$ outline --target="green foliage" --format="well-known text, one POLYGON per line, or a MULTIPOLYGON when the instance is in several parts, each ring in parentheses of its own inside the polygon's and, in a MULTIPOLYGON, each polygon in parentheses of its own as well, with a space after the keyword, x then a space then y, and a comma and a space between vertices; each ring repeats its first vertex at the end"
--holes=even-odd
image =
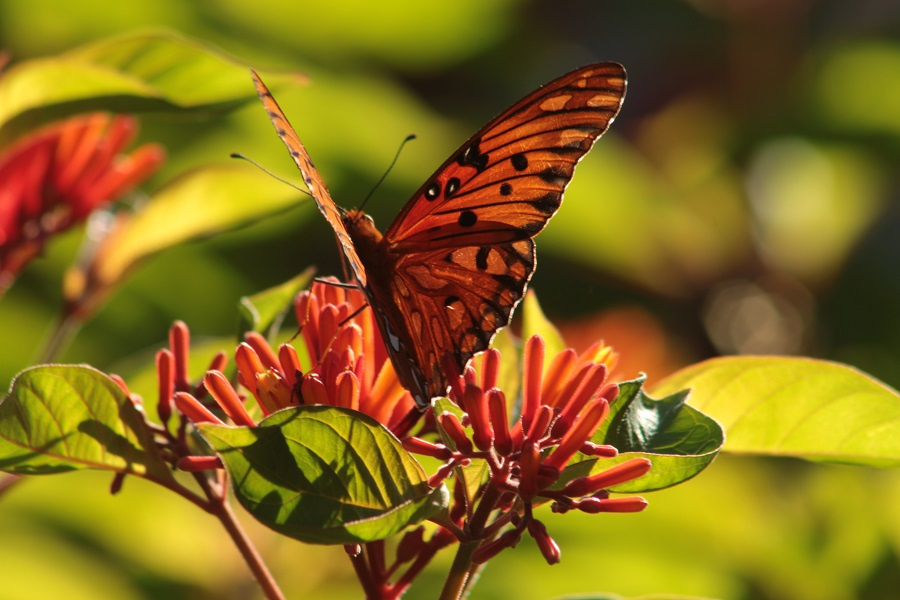
POLYGON ((36 119, 59 118, 86 110, 112 110, 123 112, 200 110, 205 111, 232 108, 253 99, 252 89, 246 85, 247 69, 209 47, 170 32, 151 32, 142 34, 131 34, 90 44, 52 58, 39 59, 15 65, 0 80, 0 138, 9 135, 7 128, 16 129, 16 119, 26 120, 33 127, 36 119))
POLYGON ((283 320, 287 313, 293 306, 293 300, 298 293, 309 285, 314 270, 310 268, 295 277, 275 287, 242 298, 238 307, 240 316, 239 338, 242 338, 244 333, 251 331, 261 332, 271 340, 272 336, 280 330, 283 320))
POLYGON ((255 428, 200 425, 200 432, 221 455, 233 478, 235 494, 243 506, 265 525, 278 532, 308 543, 347 544, 383 539, 446 508, 447 492, 443 486, 433 490, 427 486, 425 473, 416 461, 383 426, 362 414, 334 407, 314 406, 279 411, 266 418, 255 428))
POLYGON ((90 468, 133 474, 164 482, 172 480, 170 472, 157 451, 139 410, 121 388, 106 375, 90 366, 36 366, 23 372, 13 382, 9 393, 0 404, 0 469, 9 472, 23 474, 47 474, 90 468))
POLYGON ((735 453, 792 456, 827 462, 888 467, 900 465, 900 394, 871 377, 844 365, 805 358, 773 357, 728 357, 706 361, 679 371, 654 388, 656 393, 665 394, 677 389, 691 387, 691 404, 719 421, 729 433, 724 450, 735 453))

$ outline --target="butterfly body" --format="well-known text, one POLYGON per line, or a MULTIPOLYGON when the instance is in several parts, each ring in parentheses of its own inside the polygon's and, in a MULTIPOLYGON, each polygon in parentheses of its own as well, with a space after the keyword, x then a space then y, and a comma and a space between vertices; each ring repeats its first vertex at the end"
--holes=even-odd
POLYGON ((533 240, 559 208, 565 188, 571 180, 576 165, 615 118, 625 93, 625 70, 617 63, 599 63, 573 71, 539 88, 496 117, 451 155, 413 196, 382 236, 369 218, 357 210, 341 215, 293 128, 254 72, 258 92, 281 139, 285 142, 322 214, 330 223, 357 282, 368 297, 400 381, 410 391, 420 408, 428 405, 432 397, 445 395, 451 376, 462 372, 470 358, 488 347, 497 330, 508 324, 535 268, 535 248, 533 240))

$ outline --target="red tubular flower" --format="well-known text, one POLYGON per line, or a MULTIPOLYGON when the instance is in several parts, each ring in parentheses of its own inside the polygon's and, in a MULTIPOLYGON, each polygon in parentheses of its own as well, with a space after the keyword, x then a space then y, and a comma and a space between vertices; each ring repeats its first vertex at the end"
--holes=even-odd
POLYGON ((233 422, 238 425, 251 426, 255 425, 255 422, 244 407, 240 398, 227 379, 221 372, 215 371, 209 371, 204 378, 204 383, 206 388, 210 394, 233 422))
POLYGON ((608 347, 598 343, 579 357, 572 349, 558 353, 545 371, 543 341, 536 335, 525 343, 521 416, 511 428, 504 394, 500 389, 482 387, 496 383, 500 356, 496 351, 486 354, 479 367, 485 370, 478 385, 478 375, 472 367, 451 383, 450 399, 466 412, 461 422, 453 413, 439 414, 438 419, 447 435, 456 442, 458 452, 441 467, 442 476, 459 458, 485 459, 491 473, 488 484, 495 490, 479 492, 492 499, 491 507, 507 520, 487 526, 488 535, 493 536, 507 522, 514 526, 494 540, 479 547, 473 560, 477 563, 485 561, 516 541, 525 527, 535 539, 545 559, 552 564, 560 560, 560 548, 532 513, 534 503, 542 498, 554 500, 552 507, 557 512, 579 509, 588 512, 623 512, 640 510, 647 502, 641 498, 609 499, 605 488, 641 477, 650 469, 647 459, 634 459, 595 475, 574 480, 561 489, 552 487, 571 460, 581 451, 588 456, 609 457, 618 455, 614 447, 590 441, 609 413, 609 404, 618 397, 618 385, 606 383, 607 375, 616 357, 608 347), (477 451, 465 436, 463 425, 470 426, 477 451))
POLYGON ((174 374, 175 366, 175 361, 173 353, 165 348, 157 353, 156 363, 158 378, 158 387, 159 393, 157 410, 161 423, 166 424, 171 416, 172 406, 172 398, 175 391, 175 378, 174 374))
POLYGON ((191 395, 185 392, 176 392, 174 396, 174 403, 178 410, 194 423, 199 423, 208 422, 218 424, 224 424, 224 422, 216 416, 191 395))
POLYGON ((582 499, 574 503, 575 508, 591 514, 603 512, 622 513, 635 512, 639 512, 645 509, 648 504, 644 498, 635 496, 637 497, 611 498, 598 498, 592 497, 582 499))
POLYGON ((481 388, 474 385, 470 385, 465 388, 463 399, 465 405, 465 409, 469 416, 473 431, 473 440, 478 448, 484 451, 489 450, 492 446, 494 435, 488 413, 487 400, 481 388))
MULTIPOLYGON (((276 351, 263 336, 253 332, 247 334, 235 352, 239 383, 257 402, 265 415, 290 406, 324 404, 348 408, 366 413, 389 428, 408 428, 412 424, 407 416, 414 407, 412 397, 400 385, 380 338, 372 313, 360 291, 316 281, 309 290, 298 295, 294 305, 310 364, 302 365, 296 349, 291 344, 283 344, 276 351)), ((203 383, 225 412, 236 424, 251 426, 255 424, 243 406, 240 394, 222 374, 209 372, 203 383)), ((179 347, 182 334, 172 334, 172 347, 179 347)))
POLYGON ((505 396, 502 391, 495 388, 488 391, 488 403, 492 429, 494 433, 494 446, 496 450, 500 455, 507 456, 513 451, 513 443, 509 428, 505 396))
POLYGON ((535 540, 541 552, 548 564, 555 564, 559 562, 561 557, 561 551, 558 545, 548 533, 544 524, 533 518, 528 521, 528 529, 529 533, 535 540))
POLYGON ((223 468, 223 464, 220 458, 216 456, 192 456, 181 457, 176 464, 178 469, 187 472, 197 472, 209 470, 219 469, 223 468))
POLYGON ((621 483, 639 478, 649 472, 652 462, 646 458, 638 457, 625 462, 593 475, 576 479, 568 483, 563 490, 564 496, 579 497, 590 495, 599 490, 608 488, 621 483))
POLYGON ((495 556, 504 549, 515 546, 521 538, 521 530, 517 529, 510 529, 499 536, 497 539, 482 545, 472 555, 472 562, 476 564, 483 564, 495 556))
POLYGON ((402 444, 408 451, 433 457, 444 461, 448 460, 453 456, 453 452, 448 448, 442 444, 434 444, 416 437, 407 437, 402 440, 402 444))
POLYGON ((521 423, 522 430, 526 432, 530 430, 532 421, 535 417, 539 407, 540 391, 542 377, 544 352, 545 346, 542 338, 534 336, 526 342, 524 354, 523 397, 521 423))
POLYGON ((152 175, 162 163, 165 154, 158 145, 143 145, 130 154, 122 154, 137 132, 137 120, 127 116, 92 113, 53 124, 26 136, 0 153, 0 294, 9 287, 21 268, 41 251, 48 238, 82 221, 95 209, 120 197, 152 175))
POLYGON ((573 455, 579 451, 582 446, 592 436, 609 412, 609 405, 605 398, 600 397, 593 400, 586 406, 578 421, 566 433, 555 450, 543 464, 561 470, 573 455))
POLYGON ((440 415, 438 419, 442 428, 447 434, 456 446, 456 450, 464 455, 472 453, 473 449, 472 443, 466 435, 460 422, 454 413, 445 413, 440 415))

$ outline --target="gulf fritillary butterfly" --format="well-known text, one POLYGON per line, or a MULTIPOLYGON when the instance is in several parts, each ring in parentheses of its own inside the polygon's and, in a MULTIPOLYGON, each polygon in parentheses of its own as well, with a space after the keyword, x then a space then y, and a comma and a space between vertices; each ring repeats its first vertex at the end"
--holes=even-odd
POLYGON ((348 264, 372 307, 400 382, 410 391, 420 409, 428 406, 433 397, 445 395, 452 369, 460 374, 471 357, 487 348, 496 332, 509 323, 514 309, 523 296, 536 264, 534 239, 559 208, 566 187, 572 179, 575 166, 610 125, 620 109, 626 89, 626 71, 617 63, 598 63, 575 70, 539 88, 497 116, 451 155, 411 198, 383 236, 368 216, 358 210, 339 211, 300 139, 258 75, 251 71, 258 93, 281 140, 285 143, 321 213, 332 227, 348 264))

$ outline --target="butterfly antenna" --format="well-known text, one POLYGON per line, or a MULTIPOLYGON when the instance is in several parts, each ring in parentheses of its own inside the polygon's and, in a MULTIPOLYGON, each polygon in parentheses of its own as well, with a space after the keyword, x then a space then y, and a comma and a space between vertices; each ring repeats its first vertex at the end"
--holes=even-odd
POLYGON ((388 168, 364 199, 358 209, 361 210, 379 187, 383 183, 387 176, 393 168, 399 158, 401 152, 405 145, 416 138, 416 134, 410 134, 402 141, 395 155, 388 168))
POLYGON ((308 196, 312 196, 309 191, 298 186, 290 181, 283 178, 275 174, 252 159, 240 153, 231 153, 230 156, 232 158, 245 160, 275 179, 291 187, 308 196))

